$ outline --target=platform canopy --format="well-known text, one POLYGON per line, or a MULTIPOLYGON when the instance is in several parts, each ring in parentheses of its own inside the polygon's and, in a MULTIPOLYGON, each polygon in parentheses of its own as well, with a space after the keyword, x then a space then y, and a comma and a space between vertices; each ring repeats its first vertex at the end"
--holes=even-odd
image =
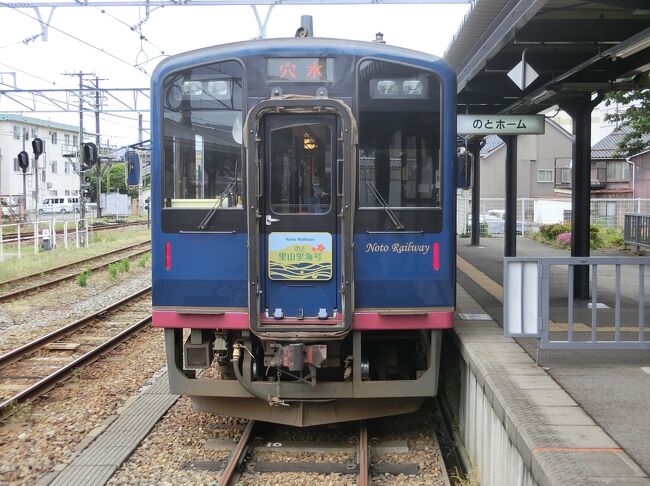
POLYGON ((510 0, 477 0, 444 55, 458 74, 459 113, 499 113, 522 114, 537 113, 579 93, 641 87, 647 82, 647 73, 650 69, 650 2, 646 0, 510 0), (523 58, 531 70, 522 85, 521 67, 508 77, 508 73, 521 62, 523 58))

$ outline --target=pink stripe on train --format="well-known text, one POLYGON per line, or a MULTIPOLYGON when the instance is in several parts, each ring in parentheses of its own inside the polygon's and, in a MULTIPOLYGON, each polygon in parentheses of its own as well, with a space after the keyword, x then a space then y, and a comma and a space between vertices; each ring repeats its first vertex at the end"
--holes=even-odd
POLYGON ((239 329, 244 330, 249 328, 248 312, 225 312, 221 314, 184 314, 173 311, 153 311, 152 326, 158 328, 180 328, 203 329, 239 329))
MULTIPOLYGON (((437 311, 414 315, 388 315, 375 312, 358 312, 354 314, 354 321, 353 330, 367 331, 386 330, 444 329, 453 328, 454 318, 454 311, 437 311)), ((221 314, 184 314, 173 311, 153 311, 153 327, 160 328, 222 329, 245 330, 249 328, 249 321, 247 312, 225 312, 221 314)), ((277 321, 279 325, 283 321, 277 321)))

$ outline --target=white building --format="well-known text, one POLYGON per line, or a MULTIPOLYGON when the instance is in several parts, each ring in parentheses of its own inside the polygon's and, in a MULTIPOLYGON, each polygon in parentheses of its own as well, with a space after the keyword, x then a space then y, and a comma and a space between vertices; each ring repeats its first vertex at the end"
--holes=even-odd
POLYGON ((9 114, 0 114, 0 195, 23 196, 23 173, 18 164, 18 153, 24 149, 29 155, 30 163, 26 173, 27 197, 27 209, 34 212, 37 197, 40 205, 44 198, 69 195, 74 196, 79 194, 80 180, 72 162, 65 154, 77 154, 79 127, 44 120, 9 114), (38 182, 36 182, 34 159, 31 141, 37 137, 44 141, 44 152, 39 158, 38 182))

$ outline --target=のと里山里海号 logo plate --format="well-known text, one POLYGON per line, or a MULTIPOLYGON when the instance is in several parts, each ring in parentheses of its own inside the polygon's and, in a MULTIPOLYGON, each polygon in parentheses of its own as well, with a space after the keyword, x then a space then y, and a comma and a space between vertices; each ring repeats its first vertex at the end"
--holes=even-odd
POLYGON ((332 276, 332 234, 323 232, 303 233, 274 232, 268 236, 268 275, 271 280, 299 280, 322 281, 330 280, 332 276))

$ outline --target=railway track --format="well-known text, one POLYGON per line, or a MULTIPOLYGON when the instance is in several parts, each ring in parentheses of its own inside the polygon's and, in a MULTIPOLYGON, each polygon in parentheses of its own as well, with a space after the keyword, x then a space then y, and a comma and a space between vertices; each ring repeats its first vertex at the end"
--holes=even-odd
MULTIPOLYGON (((146 225, 147 221, 138 221, 136 222, 113 224, 110 223, 106 224, 95 224, 90 226, 89 229, 93 231, 100 231, 124 228, 134 226, 146 225)), ((13 233, 3 233, 2 240, 5 243, 11 243, 17 241, 18 233, 11 232, 13 233)), ((34 236, 33 230, 25 231, 26 232, 21 231, 20 235, 21 239, 28 239, 34 236)), ((24 225, 32 225, 37 222, 23 222, 24 225)), ((2 223, 5 224, 17 224, 12 222, 13 223, 2 223)), ((56 235, 59 235, 58 230, 56 235)))
POLYGON ((95 271, 108 267, 109 265, 125 258, 133 258, 149 252, 151 248, 150 240, 126 246, 109 252, 108 252, 64 265, 37 272, 8 281, 0 282, 0 302, 12 299, 67 281, 75 279, 81 271, 88 269, 95 271), (92 262, 96 262, 91 268, 87 265, 92 262), (120 256, 115 258, 116 254, 120 256))
MULTIPOLYGON (((354 476, 356 486, 368 486, 374 483, 372 478, 381 478, 381 484, 450 484, 431 420, 434 408, 428 401, 425 410, 407 417, 401 416, 340 425, 340 431, 348 435, 348 440, 330 441, 322 439, 331 435, 331 431, 326 427, 316 427, 305 434, 314 434, 309 441, 285 441, 277 436, 277 425, 259 424, 253 420, 248 422, 227 460, 192 464, 194 468, 220 472, 219 485, 232 486, 240 481, 246 484, 270 484, 279 481, 282 475, 303 473, 321 475, 337 475, 354 476), (429 462, 420 460, 423 454, 438 464, 435 474, 428 470, 429 462), (295 461, 296 456, 301 458, 311 455, 317 460, 310 462, 295 461), (273 451, 275 461, 264 461, 267 451, 273 451), (422 424, 429 435, 422 435, 422 424)), ((306 485, 315 480, 305 478, 306 485)))
POLYGON ((7 417, 20 402, 39 396, 73 373, 78 368, 91 362, 149 324, 151 320, 150 305, 150 286, 109 306, 4 354, 0 356, 0 418, 7 417))

